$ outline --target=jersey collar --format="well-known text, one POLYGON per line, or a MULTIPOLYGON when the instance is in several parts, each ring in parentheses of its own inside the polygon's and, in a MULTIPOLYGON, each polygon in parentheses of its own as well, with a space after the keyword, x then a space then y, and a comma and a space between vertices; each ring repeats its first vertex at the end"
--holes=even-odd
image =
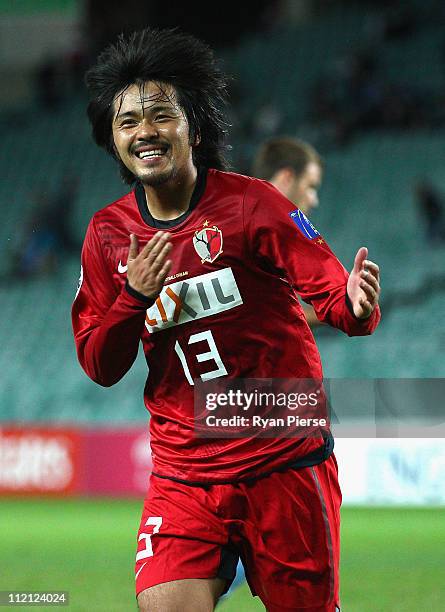
POLYGON ((142 218, 146 224, 157 229, 166 229, 174 227, 183 222, 191 213, 196 206, 205 191, 207 175, 207 168, 202 167, 198 167, 196 183, 191 197, 189 207, 185 212, 175 219, 169 220, 163 220, 155 219, 151 214, 148 208, 146 200, 146 195, 142 183, 138 182, 134 191, 137 204, 142 218))

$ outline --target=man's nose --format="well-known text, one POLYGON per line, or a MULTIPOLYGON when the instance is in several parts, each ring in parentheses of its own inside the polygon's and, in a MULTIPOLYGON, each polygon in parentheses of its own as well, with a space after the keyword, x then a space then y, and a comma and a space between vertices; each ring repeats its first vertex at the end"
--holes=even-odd
POLYGON ((159 134, 157 126, 146 118, 140 123, 137 135, 137 140, 148 140, 152 138, 158 138, 159 134))

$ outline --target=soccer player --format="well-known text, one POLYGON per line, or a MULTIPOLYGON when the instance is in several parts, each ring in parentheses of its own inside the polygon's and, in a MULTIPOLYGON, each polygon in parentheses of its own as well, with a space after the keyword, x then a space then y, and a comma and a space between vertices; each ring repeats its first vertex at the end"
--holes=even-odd
MULTIPOLYGON (((323 172, 323 162, 317 151, 309 144, 299 139, 287 137, 276 137, 263 142, 255 157, 253 165, 253 175, 257 177, 268 181, 273 185, 308 217, 312 211, 319 204, 318 191, 321 185, 323 172)), ((311 327, 318 326, 320 322, 312 305, 302 304, 303 310, 308 323, 311 327)))
POLYGON ((296 296, 297 292, 313 304, 319 318, 351 335, 372 334, 379 321, 379 270, 361 247, 349 275, 314 227, 298 215, 290 202, 266 182, 225 171, 223 103, 225 99, 225 79, 215 63, 211 50, 202 42, 177 30, 145 30, 120 39, 105 50, 87 74, 90 101, 88 111, 95 141, 117 160, 124 180, 135 187, 128 194, 97 212, 90 222, 84 242, 80 283, 72 311, 74 334, 79 360, 89 377, 107 387, 119 381, 132 366, 141 340, 149 370, 143 398, 149 412, 153 468, 139 530, 135 572, 139 610, 209 612, 232 581, 240 554, 250 586, 271 612, 295 610, 334 612, 338 606, 339 508, 341 499, 331 434, 316 426, 308 436, 263 438, 258 436, 207 438, 194 435, 194 390, 199 381, 209 388, 219 381, 250 378, 322 379, 320 357, 296 296))
POLYGON ((321 186, 323 171, 323 162, 317 151, 309 144, 299 139, 287 137, 276 137, 263 142, 254 158, 253 171, 254 176, 268 181, 278 189, 297 207, 307 216, 319 205, 318 190, 321 186))

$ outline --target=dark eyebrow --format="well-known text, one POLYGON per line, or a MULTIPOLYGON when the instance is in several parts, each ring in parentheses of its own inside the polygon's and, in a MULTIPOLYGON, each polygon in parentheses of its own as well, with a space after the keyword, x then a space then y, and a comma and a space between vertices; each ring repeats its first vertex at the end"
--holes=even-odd
MULTIPOLYGON (((177 112, 177 109, 172 105, 163 104, 159 103, 154 103, 153 105, 148 107, 144 107, 144 112, 149 112, 153 113, 161 111, 170 112, 177 112)), ((139 115, 139 108, 137 111, 133 110, 124 112, 125 113, 119 113, 115 115, 114 121, 115 121, 129 117, 134 117, 139 115)))
POLYGON ((171 105, 156 103, 152 106, 147 107, 147 110, 155 112, 162 111, 170 111, 175 110, 174 106, 170 104, 171 105))

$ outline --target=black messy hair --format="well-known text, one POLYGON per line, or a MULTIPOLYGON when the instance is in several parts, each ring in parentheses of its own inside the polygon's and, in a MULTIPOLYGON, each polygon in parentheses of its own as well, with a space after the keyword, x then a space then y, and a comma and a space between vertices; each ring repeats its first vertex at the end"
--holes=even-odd
POLYGON ((193 147, 193 158, 195 165, 223 170, 229 168, 225 155, 229 148, 225 142, 228 127, 223 112, 227 97, 227 79, 218 67, 211 49, 204 43, 191 35, 180 32, 177 28, 160 30, 148 28, 126 36, 121 34, 116 42, 108 46, 99 56, 96 64, 87 71, 85 80, 90 97, 87 113, 92 126, 92 134, 96 143, 107 150, 120 164, 121 175, 125 183, 131 184, 135 182, 135 177, 116 156, 112 132, 113 104, 117 96, 132 84, 138 84, 141 88, 145 82, 152 81, 173 86, 177 100, 188 121, 191 144, 199 136, 199 144, 193 147))

